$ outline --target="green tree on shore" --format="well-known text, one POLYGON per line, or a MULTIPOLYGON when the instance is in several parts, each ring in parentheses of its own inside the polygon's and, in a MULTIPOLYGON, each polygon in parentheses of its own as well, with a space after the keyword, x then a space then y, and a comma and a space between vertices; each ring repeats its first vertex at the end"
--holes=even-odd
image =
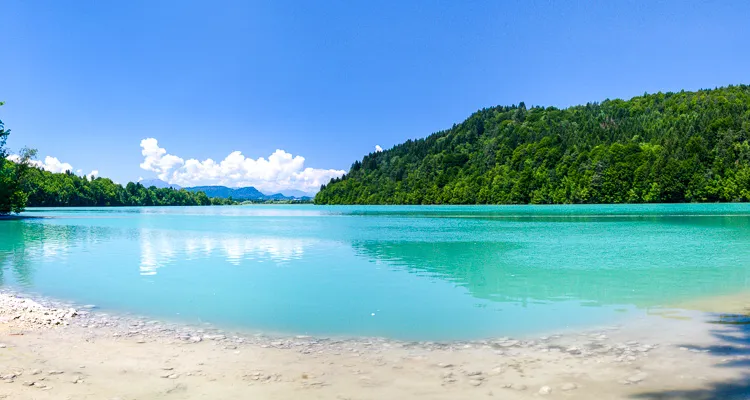
MULTIPOLYGON (((7 159, 9 155, 6 145, 10 130, 5 129, 4 123, 0 120, 0 215, 12 213, 18 213, 24 210, 27 198, 27 194, 24 190, 25 180, 31 167, 30 161, 36 154, 36 150, 24 148, 16 161, 14 162, 7 159)), ((5 103, 0 102, 0 107, 5 103)))

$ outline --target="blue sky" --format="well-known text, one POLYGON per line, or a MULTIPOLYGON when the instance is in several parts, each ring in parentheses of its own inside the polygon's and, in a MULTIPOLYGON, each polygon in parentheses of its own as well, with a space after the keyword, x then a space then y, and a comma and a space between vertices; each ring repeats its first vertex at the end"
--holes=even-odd
POLYGON ((514 104, 566 106, 609 98, 627 98, 647 92, 688 90, 750 82, 750 1, 615 1, 611 2, 557 1, 376 1, 267 1, 45 1, 3 0, 0 4, 0 100, 5 101, 0 117, 13 132, 8 143, 14 150, 26 145, 39 149, 41 163, 48 155, 86 173, 93 170, 121 182, 160 175, 178 183, 254 184, 268 190, 290 187, 308 189, 380 146, 386 147, 450 127, 484 106, 514 104))

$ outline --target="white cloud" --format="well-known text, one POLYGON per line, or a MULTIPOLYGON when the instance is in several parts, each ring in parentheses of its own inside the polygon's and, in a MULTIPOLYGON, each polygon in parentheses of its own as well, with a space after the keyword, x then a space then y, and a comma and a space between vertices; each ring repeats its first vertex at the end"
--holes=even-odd
POLYGON ((140 165, 141 169, 157 172, 161 178, 163 174, 167 174, 171 169, 184 164, 184 160, 179 157, 167 154, 165 149, 158 147, 158 143, 156 139, 152 138, 142 139, 140 144, 142 148, 142 154, 144 157, 144 161, 140 165))
POLYGON ((56 157, 46 156, 43 163, 36 161, 32 161, 42 168, 48 171, 55 173, 60 173, 73 170, 72 165, 68 163, 64 163, 57 159, 56 157))
POLYGON ((383 149, 380 145, 376 145, 375 147, 375 151, 378 152, 382 152, 383 150, 383 149))
MULTIPOLYGON (((35 166, 54 173, 61 173, 67 171, 72 171, 74 170, 71 164, 62 162, 55 157, 48 156, 44 158, 44 162, 37 160, 30 160, 30 163, 35 166)), ((11 155, 6 158, 16 163, 20 161, 20 155, 11 155)))
POLYGON ((185 159, 168 153, 164 148, 160 148, 156 139, 148 138, 141 141, 142 153, 144 160, 140 165, 142 169, 155 172, 160 179, 172 184, 184 186, 213 185, 222 185, 232 187, 253 186, 262 191, 275 192, 286 189, 295 189, 307 192, 316 192, 322 184, 327 184, 333 177, 339 177, 346 172, 342 170, 305 168, 303 156, 295 156, 283 150, 277 150, 267 158, 254 159, 246 157, 239 151, 234 151, 218 163, 210 158, 202 161, 195 159, 185 159))
MULTIPOLYGON (((30 164, 34 166, 53 173, 63 173, 67 171, 74 171, 77 175, 81 176, 83 172, 82 168, 74 170, 72 164, 61 162, 57 157, 45 156, 44 161, 34 160, 29 160, 30 164)), ((14 162, 20 162, 20 155, 11 155, 7 157, 7 159, 14 162)), ((99 170, 92 170, 87 176, 92 179, 99 176, 99 170)))

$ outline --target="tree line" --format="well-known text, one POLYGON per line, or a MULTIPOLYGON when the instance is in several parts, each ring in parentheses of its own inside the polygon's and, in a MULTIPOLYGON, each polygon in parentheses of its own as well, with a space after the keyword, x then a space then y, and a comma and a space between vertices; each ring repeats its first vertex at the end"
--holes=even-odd
POLYGON ((2 172, 11 176, 23 176, 20 180, 20 193, 14 206, 0 209, 0 213, 18 212, 25 207, 81 207, 104 206, 185 206, 226 205, 239 204, 231 199, 210 198, 203 192, 192 192, 167 188, 146 187, 139 183, 130 182, 123 186, 107 178, 79 176, 69 171, 62 173, 54 173, 31 166, 24 166, 23 164, 6 161, 2 172), (26 168, 25 172, 13 171, 26 168))
POLYGON ((460 124, 422 139, 407 141, 388 150, 369 154, 353 164, 347 174, 322 186, 315 198, 315 204, 528 204, 732 202, 750 202, 750 85, 739 85, 707 90, 646 94, 627 100, 617 99, 560 109, 553 107, 526 107, 524 103, 482 109, 460 124))
POLYGON ((145 187, 139 183, 129 182, 124 187, 107 178, 90 178, 86 176, 78 176, 68 171, 64 173, 53 173, 37 168, 33 168, 28 171, 25 183, 25 191, 28 197, 26 206, 33 207, 87 206, 132 206, 211 205, 211 200, 202 192, 190 192, 168 188, 145 187))

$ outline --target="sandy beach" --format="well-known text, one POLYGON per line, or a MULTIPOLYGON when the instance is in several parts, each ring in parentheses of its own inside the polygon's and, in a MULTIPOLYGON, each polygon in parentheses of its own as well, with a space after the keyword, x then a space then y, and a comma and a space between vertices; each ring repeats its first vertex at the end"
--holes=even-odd
POLYGON ((139 318, 109 315, 90 310, 37 301, 13 294, 1 294, 0 307, 0 398, 15 399, 464 399, 489 398, 516 399, 538 398, 595 399, 747 399, 750 394, 750 332, 746 319, 695 312, 661 310, 619 326, 529 338, 496 338, 480 341, 443 343, 423 342, 402 342, 378 338, 336 339, 331 338, 243 336, 211 328, 190 327, 139 318))

